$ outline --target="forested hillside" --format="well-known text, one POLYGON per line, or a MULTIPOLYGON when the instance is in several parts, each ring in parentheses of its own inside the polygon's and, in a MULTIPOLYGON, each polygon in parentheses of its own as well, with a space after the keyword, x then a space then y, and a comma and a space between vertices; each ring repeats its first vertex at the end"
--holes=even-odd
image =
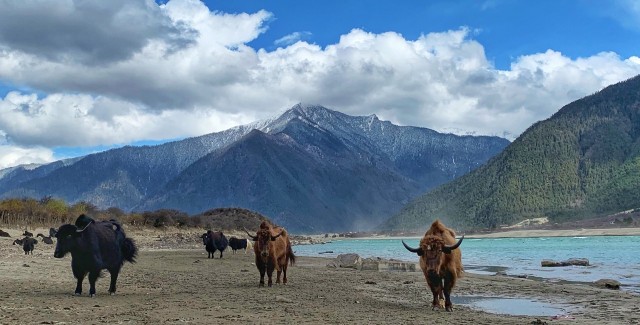
POLYGON ((578 219, 640 207, 640 76, 610 86, 595 94, 566 105, 551 117, 532 126, 502 152, 485 165, 462 177, 439 187, 414 200, 388 221, 380 228, 399 230, 427 226, 433 219, 439 218, 459 228, 494 228, 532 217, 548 216, 552 222, 578 219))

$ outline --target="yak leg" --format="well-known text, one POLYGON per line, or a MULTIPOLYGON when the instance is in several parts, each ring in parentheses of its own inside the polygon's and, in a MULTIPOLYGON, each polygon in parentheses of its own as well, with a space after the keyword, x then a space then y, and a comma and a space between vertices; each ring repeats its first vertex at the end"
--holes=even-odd
POLYGON ((89 277, 90 289, 89 293, 91 297, 95 297, 96 293, 96 291, 95 284, 100 274, 100 272, 99 270, 89 271, 89 277))
POLYGON ((75 273, 74 275, 76 276, 77 280, 77 285, 74 293, 76 294, 74 295, 81 295, 82 293, 82 285, 84 278, 86 275, 86 273, 82 273, 77 275, 75 273))
POLYGON ((113 269, 113 270, 109 270, 111 277, 110 285, 109 289, 109 293, 112 295, 114 295, 116 291, 116 284, 120 269, 113 269))
POLYGON ((438 308, 442 308, 440 303, 440 299, 442 295, 442 280, 437 274, 433 273, 428 273, 424 272, 425 277, 428 285, 431 291, 433 296, 432 305, 432 311, 438 308))
POLYGON ((265 283, 264 279, 266 271, 266 266, 264 265, 261 267, 259 267, 260 275, 260 281, 259 286, 264 287, 265 283))
POLYGON ((278 258, 276 261, 276 269, 277 273, 276 278, 276 284, 280 284, 281 283, 280 280, 282 272, 282 258, 278 258))
POLYGON ((272 281, 272 277, 274 269, 274 265, 268 265, 267 267, 268 285, 270 287, 272 287, 273 282, 272 281))
POLYGON ((285 259, 285 263, 283 267, 282 266, 283 278, 283 284, 287 284, 287 264, 285 259))
POLYGON ((451 291, 453 287, 455 284, 455 279, 452 275, 452 274, 447 272, 445 275, 444 280, 444 286, 445 306, 445 310, 450 312, 453 311, 452 303, 450 297, 451 291))
POLYGON ((72 259, 72 271, 74 276, 77 280, 77 285, 75 291, 75 295, 81 295, 82 293, 82 284, 87 272, 83 270, 78 266, 74 264, 72 259))
POLYGON ((81 295, 82 293, 82 283, 84 279, 85 275, 83 275, 77 278, 77 285, 75 291, 75 295, 81 295))
POLYGON ((224 258, 223 257, 223 252, 224 251, 220 250, 220 259, 224 258))

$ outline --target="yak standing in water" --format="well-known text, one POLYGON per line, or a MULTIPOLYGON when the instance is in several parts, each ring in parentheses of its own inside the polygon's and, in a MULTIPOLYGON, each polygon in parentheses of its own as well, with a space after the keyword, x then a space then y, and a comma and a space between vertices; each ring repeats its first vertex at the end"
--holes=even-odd
POLYGON ((75 295, 82 295, 82 283, 86 275, 89 274, 90 296, 94 297, 96 293, 95 284, 102 270, 107 269, 111 276, 109 291, 112 296, 116 291, 116 284, 119 272, 125 261, 134 263, 138 251, 133 239, 127 238, 120 224, 114 220, 98 222, 84 215, 80 215, 74 225, 64 223, 56 232, 57 243, 54 254, 55 258, 61 258, 70 252, 72 257, 71 263, 73 274, 77 281, 75 295))
POLYGON ((402 242, 405 248, 411 252, 415 253, 419 256, 420 266, 429 287, 433 295, 432 309, 441 308, 440 301, 444 295, 446 311, 453 311, 452 303, 450 297, 451 292, 458 278, 462 277, 463 273, 463 268, 461 260, 461 252, 458 248, 464 238, 464 236, 458 241, 455 240, 455 232, 447 227, 436 219, 421 240, 419 248, 411 248, 403 240, 402 242))

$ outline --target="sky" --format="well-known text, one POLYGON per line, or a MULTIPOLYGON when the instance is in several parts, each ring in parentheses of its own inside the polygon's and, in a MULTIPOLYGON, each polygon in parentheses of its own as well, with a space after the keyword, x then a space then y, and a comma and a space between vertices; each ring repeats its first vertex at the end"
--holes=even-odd
POLYGON ((513 140, 535 122, 546 119, 568 103, 598 91, 607 86, 640 74, 640 0, 550 0, 528 1, 498 0, 401 0, 389 1, 359 0, 270 0, 158 0, 0 0, 0 169, 21 164, 42 163, 84 155, 126 145, 150 145, 215 132, 278 115, 300 102, 319 105, 351 115, 376 115, 395 124, 417 126, 455 134, 496 135, 513 140))

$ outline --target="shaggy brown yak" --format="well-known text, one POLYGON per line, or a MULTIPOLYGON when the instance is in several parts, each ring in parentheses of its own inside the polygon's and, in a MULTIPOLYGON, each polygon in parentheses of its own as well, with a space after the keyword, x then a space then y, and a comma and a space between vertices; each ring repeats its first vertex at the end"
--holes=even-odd
POLYGON ((437 219, 432 224, 430 228, 421 240, 419 248, 412 248, 402 241, 406 249, 420 256, 420 265, 428 285, 432 292, 433 296, 432 309, 441 308, 440 301, 444 295, 446 311, 453 311, 452 303, 450 297, 451 292, 458 278, 462 277, 463 273, 463 268, 461 260, 461 251, 458 249, 464 237, 463 235, 456 243, 455 236, 455 232, 447 227, 437 219))
POLYGON ((292 246, 285 228, 274 226, 263 220, 255 236, 251 235, 245 228, 245 230, 254 242, 255 263, 260 273, 260 286, 264 286, 264 277, 266 272, 268 279, 268 286, 272 287, 272 273, 275 268, 277 272, 276 283, 280 283, 280 276, 283 274, 282 284, 287 284, 287 264, 293 265, 295 262, 295 256, 292 250, 292 246))

